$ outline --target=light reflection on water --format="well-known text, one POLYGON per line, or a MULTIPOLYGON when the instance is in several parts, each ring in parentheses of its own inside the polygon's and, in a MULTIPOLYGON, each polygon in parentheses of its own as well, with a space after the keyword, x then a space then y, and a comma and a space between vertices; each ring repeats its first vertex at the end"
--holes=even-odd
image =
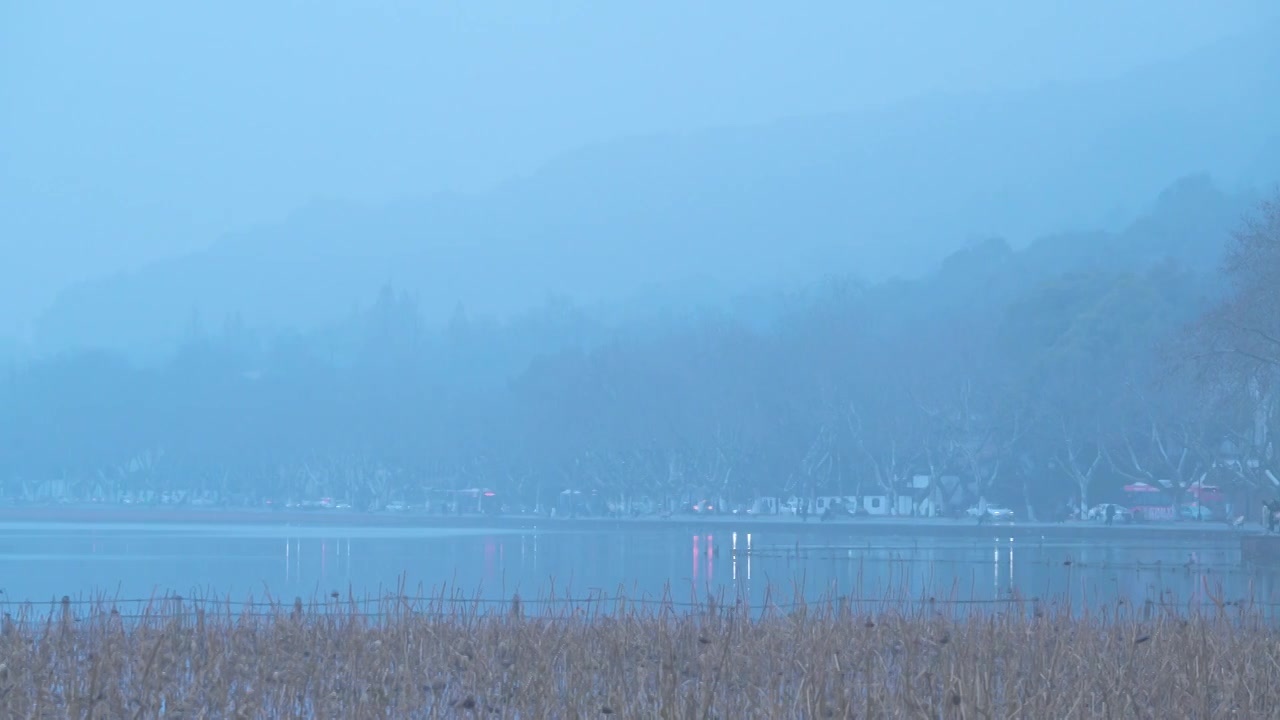
POLYGON ((197 532, 165 528, 0 526, 0 601, 10 603, 103 593, 117 597, 144 597, 169 592, 193 596, 211 593, 237 600, 266 593, 279 598, 398 592, 433 594, 441 590, 499 600, 547 596, 626 596, 694 601, 714 595, 761 605, 764 601, 833 594, 870 601, 890 596, 921 599, 997 601, 1016 596, 1070 601, 1085 606, 1132 602, 1207 602, 1210 595, 1280 604, 1280 585, 1275 571, 1240 564, 1238 538, 1148 540, 1138 537, 1102 542, 991 538, 878 537, 719 529, 697 535, 678 529, 643 528, 621 533, 331 528, 202 528, 197 532))

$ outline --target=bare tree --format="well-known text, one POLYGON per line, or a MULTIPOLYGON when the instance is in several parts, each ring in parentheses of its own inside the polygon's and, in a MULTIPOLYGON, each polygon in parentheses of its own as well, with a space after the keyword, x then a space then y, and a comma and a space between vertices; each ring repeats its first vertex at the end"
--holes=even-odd
POLYGON ((1090 431, 1082 429, 1065 418, 1060 418, 1062 431, 1061 444, 1054 461, 1076 485, 1077 499, 1081 515, 1087 513, 1090 503, 1090 490, 1107 455, 1105 441, 1102 437, 1101 429, 1096 427, 1090 431))
POLYGON ((1119 476, 1165 489, 1178 503, 1193 484, 1205 480, 1214 463, 1214 451, 1203 397, 1197 394, 1191 381, 1170 368, 1157 381, 1127 382, 1118 401, 1116 429, 1108 453, 1108 464, 1119 476))
POLYGON ((980 503, 985 502, 988 493, 999 478, 1006 462, 1012 458, 1013 450, 1028 428, 1028 413, 1015 399, 1006 394, 1002 397, 990 389, 978 389, 969 378, 961 381, 952 402, 938 406, 922 405, 922 409, 941 430, 946 453, 972 480, 980 503))
POLYGON ((847 428, 857 450, 865 460, 877 485, 887 497, 890 514, 897 514, 899 489, 905 486, 914 475, 919 465, 924 449, 919 433, 921 419, 904 417, 908 406, 905 402, 900 404, 891 403, 877 419, 874 425, 880 432, 873 432, 871 427, 855 404, 850 404, 845 415, 847 428))
POLYGON ((1193 337, 1198 346, 1195 357, 1210 361, 1209 366, 1218 372, 1227 369, 1256 369, 1259 365, 1280 371, 1280 193, 1274 198, 1261 204, 1256 214, 1246 219, 1235 235, 1224 266, 1230 285, 1229 295, 1205 315, 1194 329, 1193 337))
POLYGON ((826 488, 836 465, 834 432, 829 424, 824 423, 819 425, 810 444, 800 461, 799 494, 804 501, 810 501, 817 496, 819 488, 826 488))
POLYGON ((1211 463, 1245 488, 1265 488, 1275 493, 1280 487, 1274 467, 1274 435, 1280 391, 1280 193, 1258 207, 1235 234, 1224 265, 1230 292, 1192 327, 1185 340, 1192 346, 1186 354, 1196 361, 1204 403, 1213 405, 1229 423, 1224 437, 1226 450, 1211 463))

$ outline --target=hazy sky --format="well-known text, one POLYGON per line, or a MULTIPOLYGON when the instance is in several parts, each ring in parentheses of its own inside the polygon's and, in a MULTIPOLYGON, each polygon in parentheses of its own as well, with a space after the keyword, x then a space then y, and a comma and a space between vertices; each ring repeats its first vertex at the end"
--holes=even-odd
POLYGON ((931 91, 980 91, 1112 75, 1279 19, 1280 5, 1273 0, 1116 2, 1112 0, 919 2, 778 2, 655 0, 637 3, 309 1, 187 3, 153 0, 109 2, 0 3, 0 336, 18 333, 67 283, 208 244, 227 231, 283 216, 318 196, 375 202, 442 189, 479 189, 582 144, 636 134, 764 122, 781 117, 857 109, 931 91))

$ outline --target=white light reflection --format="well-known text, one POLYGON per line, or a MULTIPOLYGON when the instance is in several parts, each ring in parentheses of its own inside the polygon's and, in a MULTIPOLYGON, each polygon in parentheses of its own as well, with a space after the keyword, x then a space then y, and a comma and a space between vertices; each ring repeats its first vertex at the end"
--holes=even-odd
POLYGON ((994 597, 998 599, 1000 595, 1000 555, 998 541, 993 551, 994 557, 994 573, 993 584, 995 596, 994 597))
POLYGON ((1009 538, 1008 575, 1009 585, 1011 589, 1015 587, 1014 582, 1014 538, 1009 538))
POLYGON ((301 541, 290 538, 286 540, 286 583, 291 581, 300 579, 301 571, 301 541))
POLYGON ((1005 580, 1001 584, 1001 548, 999 544, 1001 541, 997 538, 993 554, 994 576, 993 580, 996 597, 1000 597, 1003 588, 1012 593, 1014 586, 1014 538, 1008 538, 1007 557, 1005 567, 1005 580))
POLYGON ((731 557, 732 579, 736 581, 737 579, 737 533, 736 531, 732 533, 731 540, 731 557))

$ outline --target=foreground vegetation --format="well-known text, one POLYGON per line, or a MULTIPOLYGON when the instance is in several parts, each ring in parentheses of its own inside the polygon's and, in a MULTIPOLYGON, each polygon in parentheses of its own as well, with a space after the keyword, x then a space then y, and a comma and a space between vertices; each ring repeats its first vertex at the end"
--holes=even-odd
POLYGON ((7 618, 0 639, 0 715, 7 717, 213 717, 240 718, 502 717, 747 718, 895 717, 932 718, 1270 717, 1280 703, 1280 634, 1260 608, 1220 602, 1201 612, 1120 605, 1093 612, 1033 602, 990 605, 879 602, 870 606, 836 599, 781 609, 712 604, 690 608, 611 601, 607 614, 579 605, 539 605, 515 599, 498 609, 475 603, 382 601, 373 608, 334 595, 319 604, 269 605, 247 613, 244 607, 170 599, 130 616, 102 601, 81 608, 68 601, 46 616, 29 607, 7 618))

